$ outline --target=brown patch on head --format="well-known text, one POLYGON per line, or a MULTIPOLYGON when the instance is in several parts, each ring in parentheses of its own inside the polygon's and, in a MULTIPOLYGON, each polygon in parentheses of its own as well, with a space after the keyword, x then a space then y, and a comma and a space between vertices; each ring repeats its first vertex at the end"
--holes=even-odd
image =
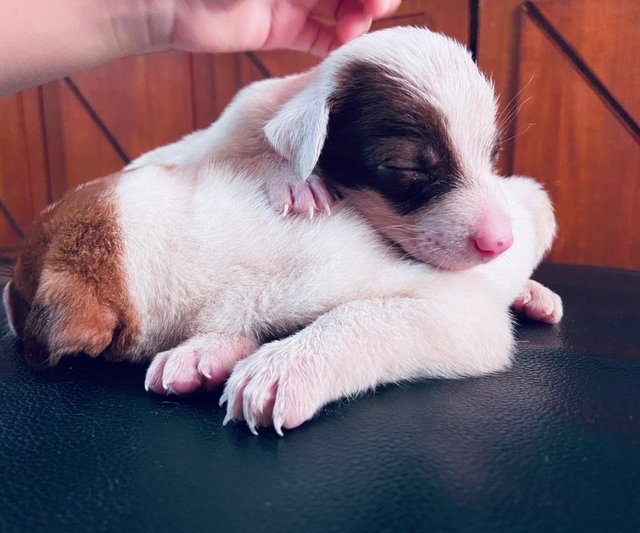
POLYGON ((347 64, 339 78, 336 91, 331 100, 328 133, 319 162, 320 173, 342 189, 367 189, 375 191, 388 201, 401 215, 411 213, 440 198, 460 183, 461 171, 448 135, 445 119, 438 110, 419 94, 419 89, 408 86, 400 75, 382 66, 364 61, 347 64))
POLYGON ((126 354, 133 346, 138 333, 138 320, 127 294, 122 258, 123 249, 115 204, 111 193, 117 181, 117 175, 91 182, 69 193, 59 202, 43 212, 27 234, 25 245, 14 270, 13 281, 17 295, 29 308, 28 314, 19 321, 23 326, 17 333, 23 337, 27 359, 38 366, 48 363, 54 364, 62 355, 83 352, 95 357, 109 347, 117 355, 126 354))

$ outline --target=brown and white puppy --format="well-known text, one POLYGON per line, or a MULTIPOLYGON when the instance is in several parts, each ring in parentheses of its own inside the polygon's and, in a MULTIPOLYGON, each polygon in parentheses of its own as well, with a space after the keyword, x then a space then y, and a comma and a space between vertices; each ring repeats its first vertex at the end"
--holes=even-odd
POLYGON ((317 68, 302 75, 257 83, 241 92, 221 118, 208 129, 143 156, 122 173, 85 185, 45 211, 32 228, 10 284, 4 290, 4 304, 14 331, 23 339, 27 358, 39 365, 55 364, 64 354, 83 353, 150 362, 145 387, 158 393, 187 393, 228 380, 221 401, 227 401, 227 419, 244 419, 255 433, 258 425, 273 425, 278 432, 303 423, 327 402, 389 382, 428 376, 451 377, 478 375, 503 369, 510 363, 513 341, 509 306, 516 301, 530 315, 555 323, 563 309, 557 296, 527 279, 552 242, 556 224, 548 197, 532 179, 499 177, 492 172, 491 158, 495 145, 495 104, 492 90, 461 45, 424 29, 398 28, 367 35, 338 50, 317 68), (306 213, 331 202, 325 183, 345 196, 330 217, 282 217, 270 203, 306 213), (281 340, 262 344, 276 334, 281 340))

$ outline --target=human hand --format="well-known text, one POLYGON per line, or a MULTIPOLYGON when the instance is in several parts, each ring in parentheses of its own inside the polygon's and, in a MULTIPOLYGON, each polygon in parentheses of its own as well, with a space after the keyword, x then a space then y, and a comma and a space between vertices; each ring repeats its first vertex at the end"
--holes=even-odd
POLYGON ((373 20, 386 16, 394 12, 400 4, 400 0, 173 0, 171 9, 156 10, 152 1, 146 4, 154 11, 144 18, 147 25, 146 34, 156 41, 150 44, 153 49, 171 48, 196 52, 233 52, 254 50, 292 49, 323 56, 334 49, 369 30, 373 20))
POLYGON ((18 90, 54 79, 121 57, 171 49, 210 53, 281 49, 300 50, 322 56, 369 29, 373 20, 389 15, 397 9, 401 0, 82 0, 4 0, 3 7, 8 16, 0 18, 0 43, 4 57, 0 64, 0 97, 9 95, 18 90))

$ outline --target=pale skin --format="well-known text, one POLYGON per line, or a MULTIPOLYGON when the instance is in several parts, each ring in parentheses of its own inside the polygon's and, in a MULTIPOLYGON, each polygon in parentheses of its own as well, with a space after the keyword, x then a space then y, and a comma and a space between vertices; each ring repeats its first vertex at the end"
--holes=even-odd
POLYGON ((2 50, 0 65, 0 97, 8 96, 20 90, 49 81, 122 57, 169 50, 215 53, 283 49, 303 51, 322 57, 332 50, 369 30, 373 21, 391 14, 398 8, 401 0, 4 0, 0 27, 0 46, 2 50))

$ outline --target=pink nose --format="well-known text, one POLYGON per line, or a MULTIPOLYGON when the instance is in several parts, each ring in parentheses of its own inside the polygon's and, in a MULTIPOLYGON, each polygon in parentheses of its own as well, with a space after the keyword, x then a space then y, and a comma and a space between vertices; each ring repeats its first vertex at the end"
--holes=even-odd
POLYGON ((491 258, 499 255, 511 247, 513 243, 513 235, 510 228, 497 232, 480 232, 473 237, 474 242, 476 247, 484 257, 491 258))

